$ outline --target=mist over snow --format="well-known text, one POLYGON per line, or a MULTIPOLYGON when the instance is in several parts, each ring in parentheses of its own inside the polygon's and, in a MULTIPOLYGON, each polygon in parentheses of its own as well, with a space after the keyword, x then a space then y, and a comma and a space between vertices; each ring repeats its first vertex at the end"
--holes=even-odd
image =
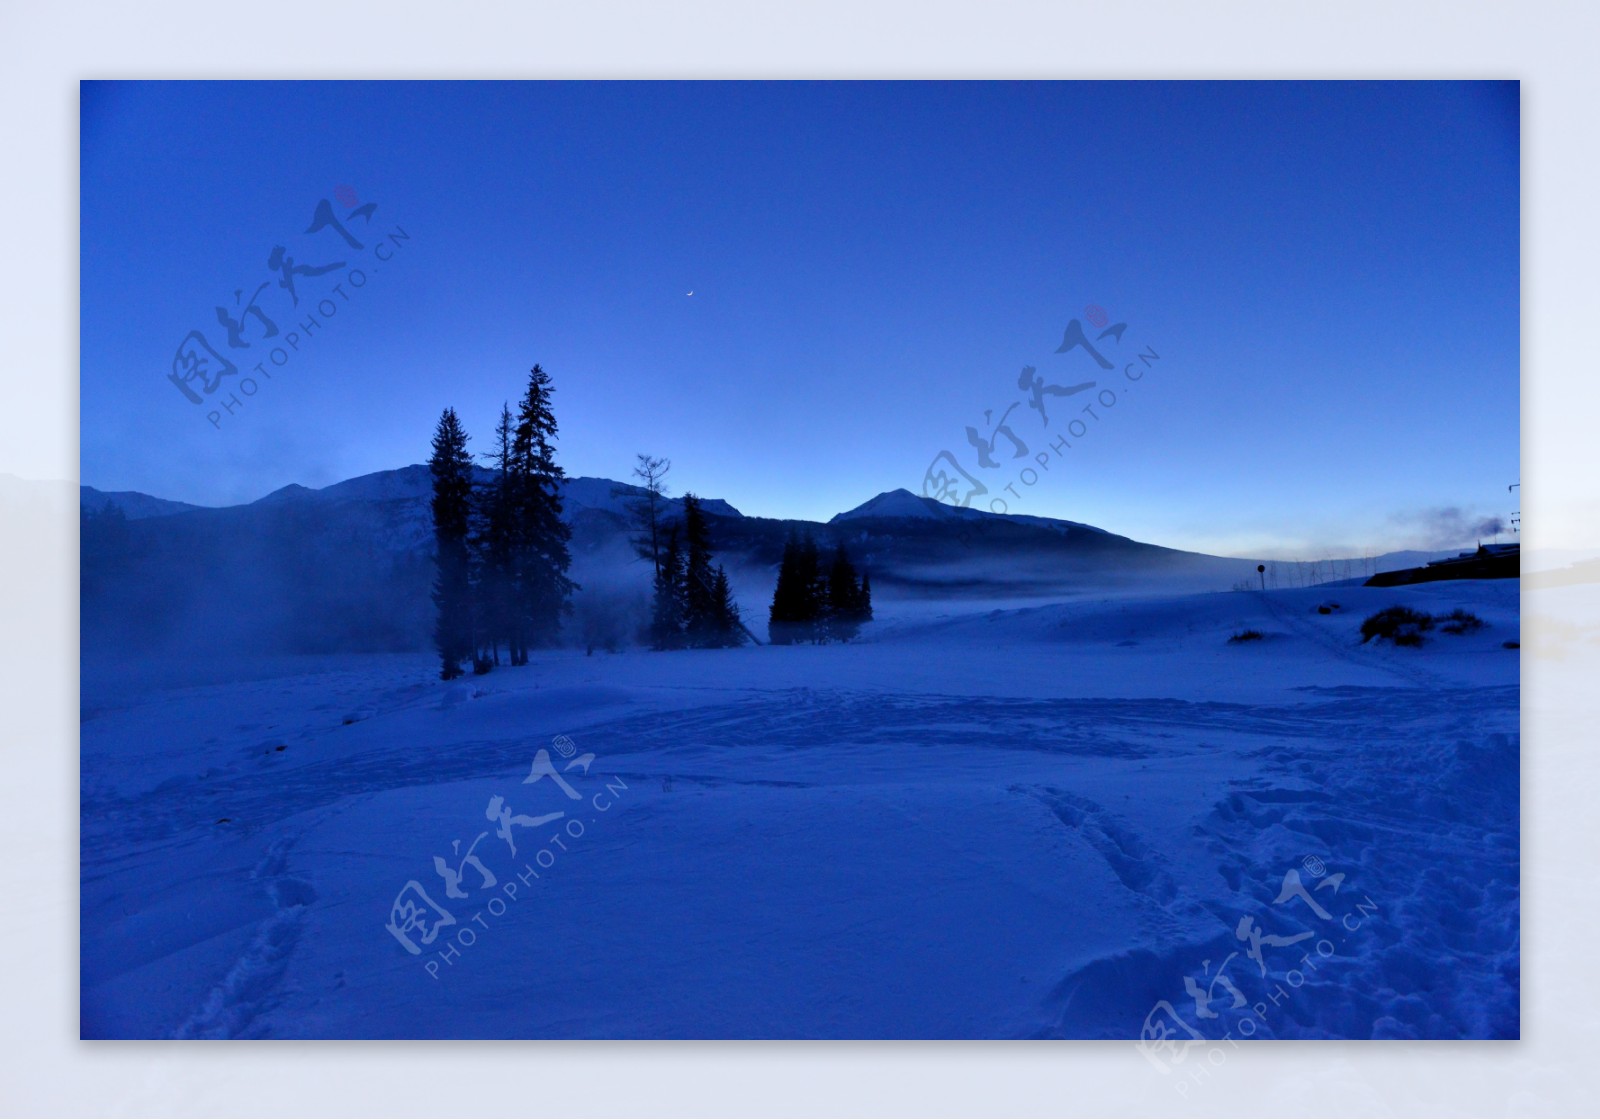
MULTIPOLYGON (((115 506, 125 517, 85 522, 81 548, 84 658, 135 659, 203 645, 209 656, 427 649, 432 635, 433 536, 428 467, 417 465, 351 479, 319 489, 288 485, 245 505, 210 510, 143 494, 82 488, 81 507, 87 515, 115 506)), ((1109 592, 1221 591, 1257 579, 1253 559, 1213 557, 1145 544, 1084 523, 960 508, 898 490, 878 495, 822 524, 752 516, 713 496, 702 501, 743 615, 762 633, 783 543, 794 532, 811 533, 827 546, 842 541, 871 576, 882 611, 924 613, 946 602, 1035 602, 1109 592)), ((565 518, 573 529, 573 578, 581 585, 565 640, 574 645, 629 646, 637 642, 647 617, 652 572, 628 543, 636 533, 629 510, 639 488, 607 479, 578 477, 564 485, 565 518)), ((1295 585, 1415 565, 1444 552, 1343 559, 1313 567, 1270 562, 1269 585, 1295 585)), ((668 497, 663 516, 681 521, 682 497, 668 497)))

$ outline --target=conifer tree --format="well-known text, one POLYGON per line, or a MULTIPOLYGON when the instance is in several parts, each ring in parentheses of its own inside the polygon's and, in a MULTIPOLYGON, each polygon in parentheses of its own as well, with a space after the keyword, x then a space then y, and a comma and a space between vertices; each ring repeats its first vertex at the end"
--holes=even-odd
POLYGON ((747 635, 724 568, 718 564, 713 583, 713 597, 715 616, 715 631, 719 639, 718 645, 729 646, 742 645, 747 635))
POLYGON ((513 522, 513 581, 516 601, 513 613, 513 664, 526 664, 529 645, 554 643, 559 634, 562 616, 571 611, 570 596, 578 587, 566 574, 570 566, 570 528, 563 519, 561 490, 566 473, 555 460, 554 443, 558 428, 551 406, 552 380, 538 363, 531 370, 527 391, 520 404, 511 444, 510 496, 513 522))
POLYGON ((823 640, 821 628, 828 587, 821 574, 818 550, 814 539, 808 534, 801 537, 792 533, 785 546, 769 618, 769 636, 774 645, 823 640))
POLYGON ((509 621, 514 605, 513 567, 514 551, 510 473, 513 423, 509 407, 503 404, 495 435, 495 444, 486 457, 493 471, 492 477, 475 488, 475 550, 477 625, 479 651, 475 670, 482 671, 500 663, 500 643, 509 637, 509 621))
MULTIPOLYGON (((665 501, 668 491, 664 480, 671 467, 670 460, 638 452, 632 473, 643 493, 629 501, 628 508, 634 519, 636 532, 633 544, 640 558, 652 561, 652 579, 660 578, 665 532, 665 501)), ((636 491, 623 491, 632 494, 636 491)))
POLYGON ((746 636, 724 570, 713 566, 709 525, 700 499, 692 494, 684 494, 683 534, 685 543, 682 591, 684 640, 688 646, 703 648, 720 648, 742 645, 746 636))
POLYGON ((861 621, 860 614, 861 593, 854 569, 842 542, 836 545, 828 577, 826 608, 823 617, 825 635, 833 640, 848 641, 856 636, 861 621))
POLYGON ((797 535, 792 530, 785 542, 779 567, 773 599, 769 611, 769 641, 773 644, 791 644, 797 640, 799 627, 803 621, 799 590, 796 581, 799 544, 797 535))
POLYGON ((820 643, 825 640, 824 618, 827 604, 827 585, 821 566, 819 549, 814 538, 808 533, 802 538, 797 556, 797 584, 801 594, 800 605, 805 625, 804 640, 820 643))
POLYGON ((688 645, 698 647, 714 644, 716 618, 709 532, 700 501, 693 493, 685 493, 683 500, 683 534, 685 546, 683 584, 683 612, 685 640, 688 645))
POLYGON ((678 529, 674 524, 665 531, 660 550, 661 561, 655 581, 650 636, 652 648, 656 650, 679 649, 683 643, 683 614, 682 555, 678 540, 678 529))
POLYGON ((430 465, 433 493, 431 505, 436 547, 436 574, 431 598, 438 612, 434 633, 435 645, 441 661, 441 679, 449 680, 462 675, 461 661, 474 651, 471 601, 469 539, 472 480, 472 463, 466 449, 468 438, 452 408, 444 409, 433 437, 430 465))
POLYGON ((849 641, 856 636, 862 623, 871 619, 870 580, 864 574, 860 580, 843 544, 837 544, 826 572, 822 568, 818 547, 812 536, 791 534, 785 546, 769 618, 769 633, 774 643, 849 641))

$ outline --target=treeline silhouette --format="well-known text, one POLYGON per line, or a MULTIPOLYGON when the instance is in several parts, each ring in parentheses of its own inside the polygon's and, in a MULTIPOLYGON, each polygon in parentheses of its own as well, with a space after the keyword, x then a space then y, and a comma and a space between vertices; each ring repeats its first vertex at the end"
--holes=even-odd
POLYGON ((784 548, 769 618, 769 630, 773 644, 808 642, 849 641, 856 636, 862 623, 872 619, 870 577, 864 572, 859 578, 842 542, 837 545, 826 572, 822 566, 818 547, 812 535, 791 535, 784 548))
MULTIPOLYGON (((429 465, 432 483, 431 508, 436 549, 432 601, 437 615, 433 636, 444 680, 460 677, 467 663, 480 675, 503 663, 526 665, 530 649, 556 644, 579 586, 569 578, 571 529, 563 519, 562 490, 566 475, 554 456, 558 427, 552 407, 553 382, 537 363, 515 414, 504 404, 488 459, 488 480, 477 480, 467 434, 453 408, 445 408, 435 428, 429 465)), ((684 493, 681 517, 672 515, 666 480, 671 461, 641 453, 632 472, 640 485, 625 491, 634 526, 633 551, 652 566, 652 599, 640 636, 654 649, 728 648, 759 641, 741 618, 724 566, 716 563, 708 520, 699 497, 684 493)), ((769 619, 772 643, 849 641, 872 616, 869 576, 858 574, 841 542, 825 571, 814 539, 794 536, 785 547, 769 619)))

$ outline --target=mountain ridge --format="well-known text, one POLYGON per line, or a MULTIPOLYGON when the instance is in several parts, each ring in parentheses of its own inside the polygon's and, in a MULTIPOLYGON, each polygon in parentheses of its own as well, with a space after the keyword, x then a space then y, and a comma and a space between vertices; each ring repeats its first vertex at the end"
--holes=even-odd
MULTIPOLYGON (((372 472, 315 488, 292 482, 250 501, 220 506, 204 506, 159 497, 139 491, 105 491, 86 484, 80 486, 80 508, 98 511, 115 502, 129 519, 145 519, 201 511, 220 511, 301 501, 393 501, 431 498, 431 476, 427 464, 412 464, 404 467, 372 472)), ((1017 523, 1054 526, 1105 532, 1097 527, 1064 519, 1030 515, 1002 514, 951 505, 898 488, 877 494, 855 507, 835 514, 826 521, 809 523, 831 525, 872 518, 894 520, 912 519, 938 521, 1004 518, 1017 523)), ((580 507, 626 513, 625 503, 645 493, 636 485, 597 476, 570 476, 563 487, 563 502, 580 507)), ((699 496, 705 512, 724 517, 749 517, 724 499, 699 496)), ((496 477, 492 469, 474 467, 477 482, 488 484, 496 477)), ((672 507, 681 508, 682 494, 667 498, 672 507)))
MULTIPOLYGON (((316 489, 293 482, 250 501, 221 506, 202 506, 136 491, 107 491, 85 484, 80 485, 80 510, 100 512, 115 502, 130 521, 200 513, 218 513, 306 502, 425 502, 431 498, 431 475, 426 463, 357 475, 316 489)), ((1091 533, 1122 540, 1132 540, 1092 524, 1036 515, 999 513, 951 505, 901 487, 879 493, 854 507, 835 514, 824 522, 746 514, 721 498, 700 497, 703 510, 714 517, 771 521, 849 530, 857 522, 924 522, 931 526, 992 521, 1052 530, 1061 533, 1091 533)), ((569 521, 584 511, 604 513, 627 519, 629 503, 645 493, 636 485, 596 476, 567 477, 562 493, 569 521)), ((1456 548, 1436 551, 1409 549, 1384 554, 1374 559, 1401 567, 1456 553, 1456 548)), ((1255 558, 1220 556, 1141 542, 1133 542, 1188 555, 1255 564, 1255 558)), ((666 497, 668 515, 681 515, 682 495, 666 497)), ((487 485, 495 476, 491 469, 475 466, 476 480, 487 485)))
MULTIPOLYGON (((102 510, 114 496, 128 501, 125 519, 85 518, 81 525, 80 612, 83 647, 130 653, 188 646, 199 633, 212 649, 307 652, 427 648, 432 628, 433 535, 429 468, 416 465, 352 478, 315 490, 293 483, 252 502, 226 507, 196 507, 130 492, 80 488, 81 510, 102 510)), ((1143 542, 1076 522, 952 507, 900 489, 887 491, 824 522, 747 515, 721 499, 704 499, 713 545, 747 619, 759 626, 773 593, 776 568, 787 541, 810 534, 824 550, 843 545, 857 566, 870 572, 877 603, 1054 601, 1085 596, 1207 591, 1256 586, 1256 561, 1194 553, 1143 542)), ((652 568, 640 559, 629 505, 643 491, 624 482, 581 476, 566 481, 564 517, 571 528, 572 578, 579 584, 571 635, 602 646, 632 641, 648 611, 652 568)), ((1290 583, 1365 575, 1357 562, 1291 569, 1290 583)), ((667 518, 681 518, 681 496, 666 502, 667 518)))
MULTIPOLYGON (((80 508, 99 512, 115 501, 129 519, 144 519, 200 511, 218 512, 297 501, 395 501, 431 498, 431 476, 427 464, 413 464, 406 467, 368 473, 315 489, 292 482, 253 500, 221 506, 203 506, 158 497, 138 491, 104 491, 83 483, 80 487, 80 508)), ((587 508, 612 508, 621 513, 625 501, 644 494, 639 486, 593 476, 567 477, 562 496, 567 502, 587 508)), ((745 516, 724 499, 701 498, 704 509, 722 516, 745 516)), ((476 481, 488 485, 496 475, 486 467, 474 467, 476 481)), ((667 499, 681 505, 681 495, 667 499)))

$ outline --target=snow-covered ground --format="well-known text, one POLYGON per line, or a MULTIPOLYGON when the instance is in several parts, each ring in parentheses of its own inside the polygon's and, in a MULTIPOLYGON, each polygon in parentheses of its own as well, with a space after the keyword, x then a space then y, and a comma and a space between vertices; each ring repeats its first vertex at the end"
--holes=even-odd
POLYGON ((1519 1030, 1519 651, 1519 580, 1091 600, 969 613, 881 609, 856 645, 655 653, 543 652, 529 667, 441 683, 432 657, 391 655, 130 667, 84 662, 82 688, 81 1030, 85 1037, 1173 1037, 1517 1037, 1519 1030), (1473 635, 1434 634, 1419 650, 1359 641, 1360 620, 1393 604, 1474 611, 1489 625, 1473 635))

